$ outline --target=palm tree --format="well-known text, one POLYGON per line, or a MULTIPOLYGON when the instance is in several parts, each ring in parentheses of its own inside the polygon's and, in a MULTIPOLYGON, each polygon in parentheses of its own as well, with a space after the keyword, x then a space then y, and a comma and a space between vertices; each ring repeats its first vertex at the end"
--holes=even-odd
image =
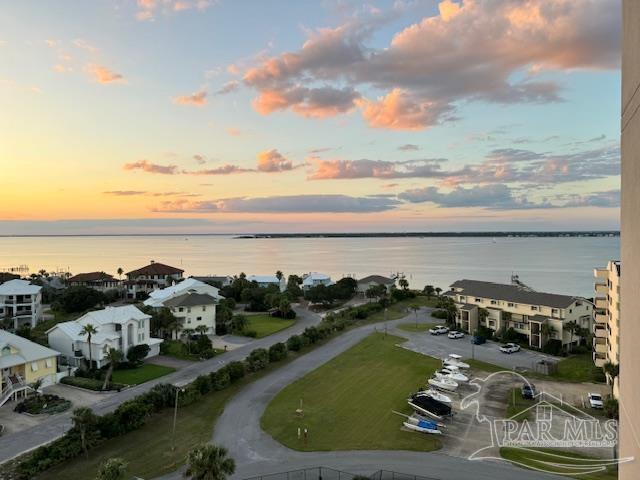
POLYGON ((291 304, 287 297, 282 297, 280 301, 278 307, 279 310, 284 318, 286 318, 291 310, 291 304))
POLYGON ((88 458, 88 445, 92 437, 93 428, 96 424, 97 418, 90 408, 86 407, 79 407, 73 411, 72 421, 75 429, 77 429, 80 435, 81 445, 86 457, 88 458))
POLYGON ((284 276, 283 272, 281 270, 277 270, 275 276, 279 279, 277 280, 282 280, 282 279, 284 276))
POLYGON ((87 337, 89 348, 89 367, 90 371, 93 367, 92 358, 92 352, 91 343, 92 335, 97 333, 96 328, 91 324, 84 325, 79 333, 81 336, 87 335, 87 337))
POLYGON ((411 304, 410 306, 409 304, 409 309, 413 310, 415 317, 416 329, 418 325, 418 311, 420 310, 421 306, 418 304, 411 304))
POLYGON ((30 384, 30 387, 33 391, 36 398, 39 396, 39 391, 42 386, 43 382, 43 378, 39 378, 30 384))
POLYGON ((102 463, 99 468, 96 480, 125 480, 126 476, 127 465, 122 458, 111 458, 102 463))
POLYGON ((440 294, 442 291, 443 290, 439 287, 437 287, 433 290, 435 290, 437 296, 440 296, 440 294))
POLYGON ((619 374, 619 364, 615 364, 609 361, 608 361, 602 366, 603 370, 607 377, 607 382, 611 384, 612 392, 612 396, 616 378, 619 374))
POLYGON ((186 328, 182 330, 182 334, 186 336, 186 338, 187 342, 186 343, 188 352, 190 355, 191 342, 191 338, 190 340, 191 334, 192 336, 195 331, 195 330, 191 328, 186 328))
POLYGON ((117 269, 117 273, 119 277, 120 280, 121 278, 121 277, 124 272, 124 271, 121 266, 117 269))
POLYGON ((574 319, 573 321, 567 322, 565 325, 570 334, 570 351, 572 350, 573 346, 573 339, 574 333, 579 326, 577 322, 574 319))
POLYGON ((409 286, 409 282, 407 281, 405 277, 401 277, 398 282, 400 287, 404 290, 407 290, 409 286))
POLYGON ((112 348, 110 348, 107 354, 107 358, 109 361, 109 365, 106 373, 104 382, 101 390, 106 390, 109 383, 114 370, 118 363, 122 360, 123 356, 122 351, 112 348))
POLYGON ((194 330, 202 336, 203 336, 208 332, 209 328, 205 325, 198 325, 194 330))
POLYGON ((429 298, 434 295, 435 290, 433 286, 431 285, 426 285, 423 290, 423 291, 429 298))
POLYGON ((188 466, 184 475, 193 480, 224 480, 235 472, 235 461, 227 456, 227 450, 222 447, 218 447, 214 445, 202 445, 194 447, 188 454, 186 461, 188 466))
POLYGON ((542 335, 548 338, 554 338, 556 333, 556 332, 555 328, 548 323, 543 323, 539 331, 543 334, 542 335))

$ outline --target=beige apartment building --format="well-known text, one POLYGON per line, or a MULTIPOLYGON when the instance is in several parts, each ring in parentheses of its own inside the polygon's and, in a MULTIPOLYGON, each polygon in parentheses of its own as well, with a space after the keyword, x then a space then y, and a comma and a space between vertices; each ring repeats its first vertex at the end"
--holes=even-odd
MULTIPOLYGON (((619 261, 609 261, 606 267, 594 269, 595 283, 595 301, 593 339, 593 358, 596 366, 601 367, 608 362, 619 364, 619 343, 620 337, 619 332, 620 310, 620 277, 621 267, 619 261)), ((617 398, 617 381, 614 385, 614 394, 617 398)))
POLYGON ((591 331, 592 323, 593 304, 584 298, 533 291, 526 287, 516 284, 502 284, 467 279, 457 281, 450 286, 451 290, 445 294, 453 299, 458 309, 456 322, 459 328, 468 332, 475 332, 481 325, 497 332, 506 329, 512 328, 517 332, 526 336, 530 347, 542 348, 549 339, 560 339, 565 348, 579 342, 579 337, 571 332, 571 322, 576 322, 580 327, 591 331), (482 318, 481 309, 487 312, 486 318, 482 318))
POLYGON ((619 457, 624 458, 633 457, 634 461, 622 463, 619 468, 619 480, 636 480, 640 478, 640 417, 635 410, 640 403, 640 375, 637 368, 640 363, 640 349, 637 342, 640 337, 640 322, 637 315, 640 309, 640 129, 640 2, 636 0, 623 0, 623 7, 621 138, 622 187, 621 204, 621 262, 625 267, 621 279, 621 318, 626 319, 620 326, 620 372, 619 376, 620 426, 620 446, 619 457))

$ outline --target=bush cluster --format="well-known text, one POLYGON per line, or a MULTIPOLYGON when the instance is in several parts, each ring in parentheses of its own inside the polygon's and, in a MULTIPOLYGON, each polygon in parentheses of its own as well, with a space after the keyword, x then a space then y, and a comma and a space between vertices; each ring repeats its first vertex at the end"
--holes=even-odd
MULTIPOLYGON (((63 377, 60 381, 61 383, 77 387, 95 391, 102 391, 103 381, 99 379, 76 376, 69 376, 63 377)), ((115 390, 119 391, 126 386, 121 384, 111 382, 108 386, 108 390, 115 390)))
MULTIPOLYGON (((308 327, 299 335, 293 335, 286 342, 273 344, 269 349, 259 348, 253 350, 244 361, 234 361, 211 373, 198 376, 195 380, 183 388, 178 395, 178 405, 185 406, 195 402, 208 393, 222 390, 239 381, 250 372, 257 372, 264 369, 270 364, 285 360, 290 352, 298 352, 306 346, 314 344, 383 309, 379 303, 371 303, 361 306, 348 308, 336 314, 329 314, 316 326, 308 327)), ((94 448, 104 440, 117 437, 141 428, 153 414, 174 406, 176 395, 176 387, 168 384, 158 384, 148 391, 120 405, 114 412, 99 416, 92 415, 95 419, 85 433, 88 448, 94 448)), ((33 478, 45 470, 78 456, 83 453, 80 431, 77 424, 62 437, 47 445, 37 448, 18 464, 17 470, 21 479, 33 478)), ((79 371, 80 375, 87 376, 65 377, 60 382, 100 391, 103 383, 95 376, 100 374, 79 371)), ((112 387, 123 387, 112 383, 112 387)))

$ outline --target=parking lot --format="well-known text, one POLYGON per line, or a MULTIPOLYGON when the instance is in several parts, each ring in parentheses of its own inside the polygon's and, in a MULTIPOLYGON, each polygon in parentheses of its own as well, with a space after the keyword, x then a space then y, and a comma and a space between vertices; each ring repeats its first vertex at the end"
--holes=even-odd
MULTIPOLYGON (((410 333, 399 329, 394 329, 393 334, 409 339, 408 341, 400 346, 409 350, 438 358, 445 358, 452 353, 460 355, 467 360, 471 358, 503 367, 510 370, 517 368, 522 369, 532 370, 535 363, 544 360, 558 362, 559 358, 538 352, 524 349, 512 354, 506 354, 499 351, 500 343, 489 341, 481 345, 472 345, 468 335, 460 339, 449 339, 446 334, 440 335, 432 335, 427 332, 410 333)), ((432 318, 429 323, 434 323, 432 318)))

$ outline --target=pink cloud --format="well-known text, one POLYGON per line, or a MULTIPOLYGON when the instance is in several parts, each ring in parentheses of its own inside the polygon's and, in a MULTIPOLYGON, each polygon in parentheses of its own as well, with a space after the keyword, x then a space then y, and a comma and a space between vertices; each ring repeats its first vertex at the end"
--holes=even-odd
POLYGON ((227 175, 232 174, 249 172, 253 171, 253 170, 240 167, 236 165, 230 164, 226 164, 212 169, 205 169, 194 171, 183 171, 182 173, 190 175, 227 175))
POLYGON ((174 98, 174 103, 178 105, 199 106, 203 106, 207 104, 207 91, 202 90, 189 95, 185 95, 174 98))
POLYGON ((294 168, 292 162, 279 153, 276 149, 260 152, 257 157, 257 169, 262 172, 279 172, 291 170, 294 168))
POLYGON ((228 135, 233 136, 240 136, 242 133, 240 129, 233 127, 228 127, 226 131, 228 135))
POLYGON ((99 65, 89 65, 86 69, 91 76, 95 82, 102 84, 120 83, 124 83, 124 79, 123 75, 115 72, 111 70, 106 67, 99 65))
POLYGON ((394 89, 385 96, 375 101, 360 99, 355 102, 362 110, 363 117, 371 127, 398 130, 421 130, 436 125, 445 119, 445 113, 454 109, 449 105, 441 103, 414 99, 405 91, 398 89, 394 89))
POLYGON ((165 174, 172 175, 178 173, 177 166, 173 165, 163 165, 151 163, 146 160, 141 160, 141 161, 130 163, 124 164, 123 169, 128 171, 139 170, 150 173, 159 174, 165 174))

